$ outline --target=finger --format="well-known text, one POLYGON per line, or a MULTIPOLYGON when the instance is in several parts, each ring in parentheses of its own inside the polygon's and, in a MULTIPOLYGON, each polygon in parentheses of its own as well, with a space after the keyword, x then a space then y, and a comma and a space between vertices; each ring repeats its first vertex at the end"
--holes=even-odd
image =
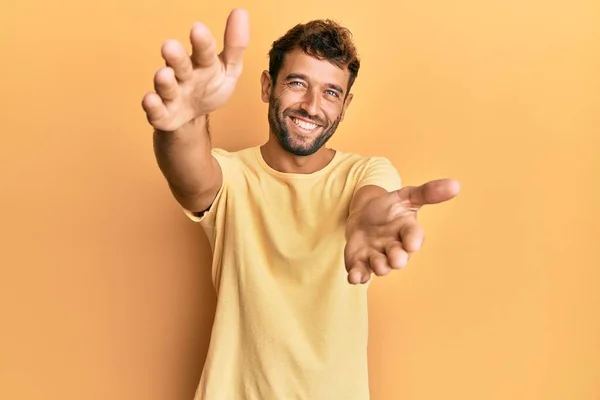
POLYGON ((217 51, 216 42, 209 29, 203 23, 195 23, 192 28, 190 34, 190 39, 192 47, 191 62, 192 60, 193 65, 200 67, 206 67, 212 65, 217 59, 217 51))
POLYGON ((392 269, 400 269, 406 266, 409 259, 409 255, 404 249, 399 241, 394 241, 385 246, 385 250, 387 257, 387 261, 392 269))
POLYGON ((163 102, 170 101, 174 100, 179 93, 179 86, 174 74, 174 70, 169 67, 163 67, 155 74, 154 83, 155 90, 158 95, 162 98, 163 102))
POLYGON ((403 188, 398 191, 398 195, 401 200, 408 201, 413 207, 420 207, 429 204, 435 204, 447 201, 457 196, 460 190, 460 185, 456 180, 450 179, 440 179, 438 180, 434 180, 417 187, 409 186, 403 188))
POLYGON ((147 115, 148 122, 152 123, 168 116, 168 112, 167 109, 159 95, 151 92, 145 95, 142 101, 142 107, 147 115))
POLYGON ((227 21, 224 37, 224 48, 221 57, 226 69, 228 76, 238 77, 241 74, 243 62, 243 56, 249 42, 249 17, 247 11, 243 9, 235 9, 230 14, 227 21))
POLYGON ((371 271, 365 262, 357 261, 348 271, 348 282, 352 284, 362 284, 366 283, 370 279, 371 271))
POLYGON ((388 274, 392 269, 388 262, 388 258, 384 254, 378 253, 373 253, 369 258, 369 264, 372 271, 378 276, 384 276, 388 274))
POLYGON ((167 66, 172 68, 175 74, 175 77, 180 81, 184 81, 190 79, 193 71, 193 67, 190 59, 183 46, 179 41, 173 40, 169 40, 164 43, 161 49, 162 56, 165 61, 167 66))
POLYGON ((418 251, 421 247, 424 241, 424 231, 418 223, 414 217, 408 217, 405 221, 400 228, 399 233, 399 238, 402 244, 403 249, 410 253, 418 251))

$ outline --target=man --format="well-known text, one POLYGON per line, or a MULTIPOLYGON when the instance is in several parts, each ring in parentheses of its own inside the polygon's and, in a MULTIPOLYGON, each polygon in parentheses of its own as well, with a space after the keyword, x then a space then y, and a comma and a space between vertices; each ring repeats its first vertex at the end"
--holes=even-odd
POLYGON ((262 100, 268 104, 269 137, 266 144, 234 152, 211 148, 207 117, 230 98, 242 69, 242 57, 249 40, 249 20, 246 11, 237 9, 231 12, 226 25, 224 50, 218 55, 214 38, 203 24, 195 24, 191 31, 192 55, 188 56, 179 42, 167 41, 161 51, 167 65, 155 74, 155 93, 146 94, 142 105, 153 128, 157 161, 174 196, 191 220, 201 222, 213 249, 213 278, 218 300, 210 347, 195 400, 365 400, 369 398, 367 367, 367 284, 372 274, 383 276, 406 265, 410 254, 420 248, 424 235, 416 220, 416 212, 422 205, 443 202, 458 194, 458 182, 440 179, 418 187, 401 187, 399 175, 387 159, 346 153, 325 147, 352 101, 351 89, 360 65, 349 31, 331 21, 319 20, 296 26, 273 44, 268 71, 261 74, 262 100))

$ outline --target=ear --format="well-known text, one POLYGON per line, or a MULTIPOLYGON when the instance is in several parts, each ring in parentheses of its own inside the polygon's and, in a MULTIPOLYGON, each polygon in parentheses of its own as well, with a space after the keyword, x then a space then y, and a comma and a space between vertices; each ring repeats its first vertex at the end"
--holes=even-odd
POLYGON ((353 98, 353 94, 351 93, 349 93, 346 97, 343 107, 340 119, 341 122, 344 119, 345 113, 351 102, 353 98))
POLYGON ((269 103, 271 92, 273 89, 273 85, 270 74, 266 69, 261 75, 261 98, 263 102, 268 103, 269 103))

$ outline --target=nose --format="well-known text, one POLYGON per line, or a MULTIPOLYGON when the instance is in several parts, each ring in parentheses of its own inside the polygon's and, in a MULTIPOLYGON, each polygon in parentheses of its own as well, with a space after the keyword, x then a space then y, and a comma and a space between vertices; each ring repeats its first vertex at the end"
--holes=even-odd
POLYGON ((309 114, 312 116, 318 115, 319 111, 321 98, 320 93, 316 90, 307 90, 304 95, 303 100, 301 104, 301 108, 305 110, 309 114))

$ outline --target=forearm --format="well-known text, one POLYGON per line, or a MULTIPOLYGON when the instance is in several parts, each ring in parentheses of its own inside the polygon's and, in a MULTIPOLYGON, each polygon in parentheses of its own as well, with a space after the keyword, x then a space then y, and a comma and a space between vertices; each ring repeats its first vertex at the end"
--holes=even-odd
POLYGON ((158 165, 167 181, 174 196, 183 206, 194 211, 199 211, 209 206, 221 183, 221 172, 218 164, 211 154, 212 147, 208 127, 208 116, 202 116, 184 125, 174 132, 154 131, 154 150, 158 165))
POLYGON ((390 194, 386 190, 380 187, 372 185, 368 185, 358 189, 351 201, 346 226, 346 239, 353 231, 359 227, 360 223, 361 212, 369 202, 375 199, 390 194))

